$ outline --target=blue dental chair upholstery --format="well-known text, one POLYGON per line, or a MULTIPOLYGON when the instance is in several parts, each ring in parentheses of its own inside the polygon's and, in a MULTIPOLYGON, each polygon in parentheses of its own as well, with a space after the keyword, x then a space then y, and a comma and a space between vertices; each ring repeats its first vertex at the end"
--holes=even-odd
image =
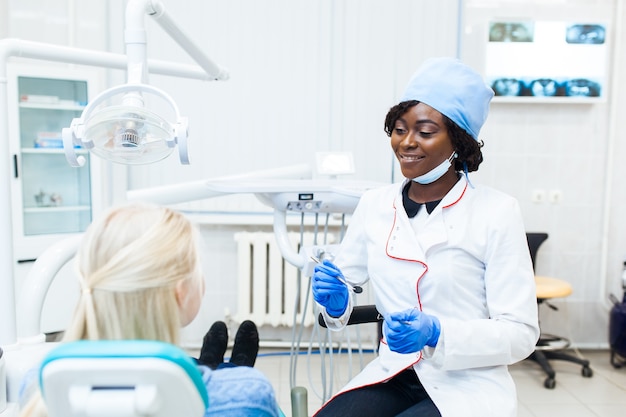
POLYGON ((203 417, 208 405, 208 395, 200 373, 192 359, 182 350, 167 343, 152 341, 79 341, 61 344, 47 355, 40 369, 40 386, 50 417, 140 417, 203 417))

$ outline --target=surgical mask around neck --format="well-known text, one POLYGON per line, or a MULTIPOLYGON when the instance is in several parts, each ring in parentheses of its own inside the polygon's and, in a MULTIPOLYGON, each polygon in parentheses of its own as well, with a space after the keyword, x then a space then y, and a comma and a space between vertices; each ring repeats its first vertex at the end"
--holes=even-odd
POLYGON ((428 172, 411 180, 421 184, 425 185, 436 181, 444 175, 448 170, 451 166, 452 162, 456 156, 456 152, 453 152, 449 158, 445 160, 439 165, 428 172))

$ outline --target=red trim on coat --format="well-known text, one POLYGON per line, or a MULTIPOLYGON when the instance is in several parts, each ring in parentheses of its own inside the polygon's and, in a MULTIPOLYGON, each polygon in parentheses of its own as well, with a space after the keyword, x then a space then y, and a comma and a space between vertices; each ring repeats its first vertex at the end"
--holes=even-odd
POLYGON ((416 283, 416 293, 418 301, 418 306, 420 311, 422 311, 421 298, 419 292, 419 282, 423 277, 428 270, 428 265, 420 260, 412 259, 401 258, 390 255, 388 251, 389 241, 395 227, 396 222, 397 218, 397 208, 395 204, 395 198, 393 203, 394 213, 394 218, 390 232, 388 236, 387 241, 385 247, 385 251, 387 256, 393 259, 402 260, 404 261, 420 263, 424 268, 423 272, 418 279, 416 283))
POLYGON ((418 360, 413 363, 406 368, 401 370, 387 379, 374 382, 365 385, 361 385, 345 391, 341 391, 334 395, 327 401, 323 404, 321 408, 314 413, 312 417, 315 417, 323 408, 327 403, 331 401, 335 398, 346 393, 367 387, 373 386, 390 380, 394 378, 401 373, 408 369, 413 367, 416 364, 422 359, 422 354, 420 350, 418 360))
MULTIPOLYGON (((448 208, 454 205, 460 201, 464 195, 467 189, 468 185, 467 181, 462 192, 458 198, 458 199, 445 206, 442 207, 442 209, 444 208, 448 208)), ((395 206, 395 203, 394 204, 395 206)))

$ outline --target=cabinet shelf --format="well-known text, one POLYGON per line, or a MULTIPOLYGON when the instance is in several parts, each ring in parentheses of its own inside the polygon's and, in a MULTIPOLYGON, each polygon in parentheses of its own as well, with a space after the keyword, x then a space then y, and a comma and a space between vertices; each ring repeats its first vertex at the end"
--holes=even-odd
POLYGON ((74 111, 80 111, 84 110, 85 106, 77 104, 59 104, 37 103, 32 103, 20 102, 18 107, 25 109, 48 110, 74 111))
POLYGON ((602 103, 606 102, 606 99, 602 97, 547 97, 525 96, 497 96, 492 99, 493 104, 494 103, 523 104, 587 104, 602 103))
POLYGON ((25 213, 43 213, 62 212, 83 211, 87 211, 91 210, 91 207, 87 205, 76 205, 74 206, 60 206, 38 207, 25 207, 24 210, 25 213))
MULTIPOLYGON (((64 148, 22 148, 21 151, 24 154, 64 154, 64 148)), ((88 154, 87 150, 83 149, 76 149, 76 154, 88 154)))

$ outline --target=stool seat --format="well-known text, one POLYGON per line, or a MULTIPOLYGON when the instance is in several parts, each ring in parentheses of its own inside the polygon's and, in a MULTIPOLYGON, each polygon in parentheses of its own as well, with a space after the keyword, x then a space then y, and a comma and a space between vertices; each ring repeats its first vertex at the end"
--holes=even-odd
POLYGON ((539 299, 545 299, 566 297, 572 294, 572 288, 570 284, 563 280, 556 278, 545 276, 535 276, 536 290, 536 297, 539 299))

